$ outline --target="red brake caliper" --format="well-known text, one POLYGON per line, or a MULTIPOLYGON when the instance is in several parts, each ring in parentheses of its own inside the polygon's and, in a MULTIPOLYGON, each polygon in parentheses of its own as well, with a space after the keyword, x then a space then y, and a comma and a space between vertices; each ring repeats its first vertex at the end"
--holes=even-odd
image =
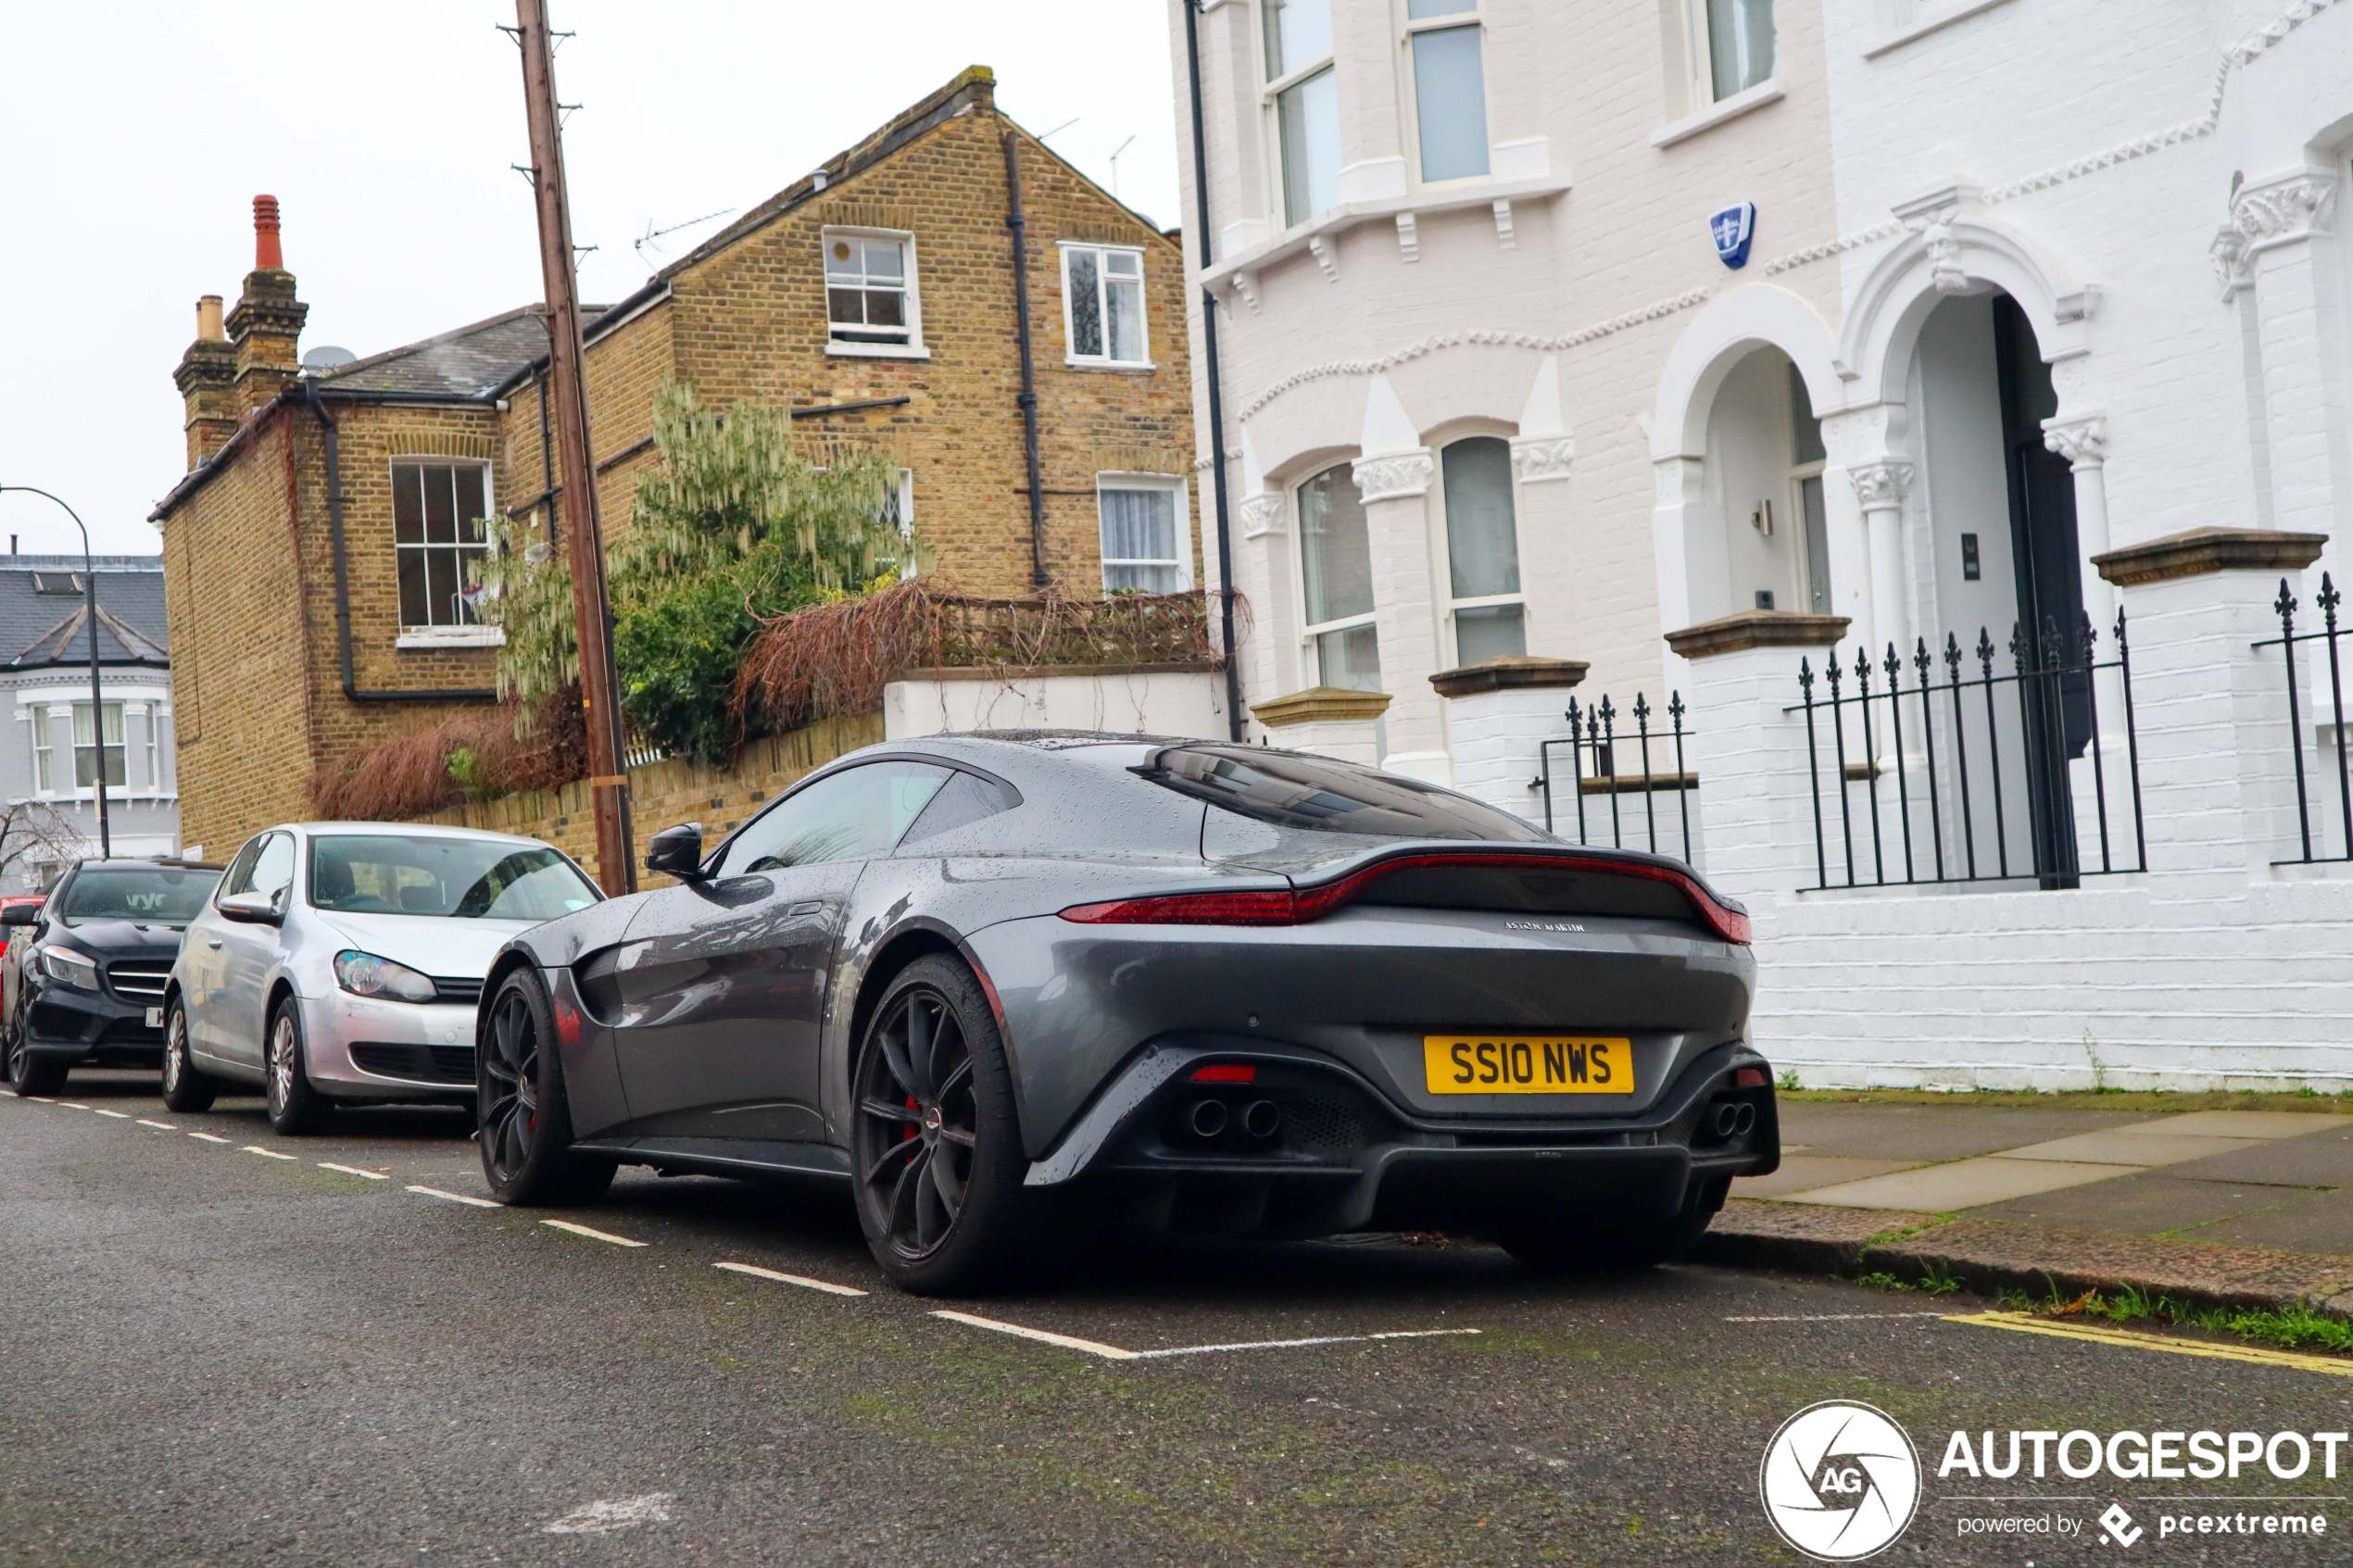
MULTIPOLYGON (((906 1125, 901 1141, 908 1141, 917 1136, 917 1127, 912 1123, 906 1125)), ((920 1107, 916 1098, 911 1096, 905 1099, 905 1107, 912 1110, 919 1110, 920 1107)))

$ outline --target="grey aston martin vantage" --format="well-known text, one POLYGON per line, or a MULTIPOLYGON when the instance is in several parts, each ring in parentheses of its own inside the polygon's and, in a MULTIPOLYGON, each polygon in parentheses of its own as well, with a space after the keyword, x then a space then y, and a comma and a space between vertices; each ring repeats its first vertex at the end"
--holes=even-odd
POLYGON ((1272 1237, 1414 1227, 1491 1236, 1535 1267, 1659 1261, 1703 1232, 1734 1176, 1771 1172, 1780 1159, 1771 1073, 1744 1039, 1754 972, 1746 914, 1677 860, 1571 846, 1466 796, 1330 759, 1263 747, 1082 733, 1004 732, 895 743, 853 754, 805 779, 711 849, 695 824, 657 834, 646 859, 677 884, 595 905, 516 935, 491 965, 477 1023, 481 1158, 497 1197, 520 1205, 585 1200, 623 1163, 717 1173, 810 1173, 844 1181, 884 1272, 908 1290, 953 1293, 1001 1277, 1043 1234, 1097 1223, 1272 1237))

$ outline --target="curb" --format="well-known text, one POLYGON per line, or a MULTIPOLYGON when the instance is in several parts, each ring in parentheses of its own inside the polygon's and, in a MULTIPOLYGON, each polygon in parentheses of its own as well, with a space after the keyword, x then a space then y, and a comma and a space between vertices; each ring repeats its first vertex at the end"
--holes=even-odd
POLYGON ((2334 1315, 2353 1318, 2353 1259, 1908 1213, 1734 1199, 1726 1206, 1691 1255, 1692 1261, 1834 1275, 1874 1271, 1916 1277, 1933 1268, 1949 1273, 1967 1288, 1988 1295, 2004 1288, 2075 1296, 2095 1288, 2108 1294, 2132 1288, 2197 1309, 2280 1309, 2300 1304, 2334 1315))

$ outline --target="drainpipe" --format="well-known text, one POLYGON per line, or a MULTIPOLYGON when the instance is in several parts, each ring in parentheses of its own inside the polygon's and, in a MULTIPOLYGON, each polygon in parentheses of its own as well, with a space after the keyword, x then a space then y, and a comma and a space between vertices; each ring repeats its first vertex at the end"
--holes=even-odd
MULTIPOLYGON (((1218 549, 1222 644, 1226 654, 1226 681, 1230 738, 1238 744, 1245 737, 1235 629, 1233 572, 1219 366, 1215 296, 1204 286, 1201 296, 1215 531, 1218 549)), ((1186 40, 1190 90, 1190 112, 1198 214, 1197 252, 1202 272, 1212 264, 1211 230, 1198 25, 1199 0, 1185 0, 1186 40)))
POLYGON ((1018 402, 1023 410, 1033 562, 1032 585, 1043 589, 1050 583, 1045 557, 1044 514, 1030 312, 1026 275, 1026 225, 1017 150, 1018 132, 1009 125, 1001 137, 1010 197, 1006 221, 1011 232, 1022 385, 1018 402))
POLYGON ((336 627, 342 690, 346 698, 356 703, 413 703, 459 701, 497 701, 496 688, 421 689, 417 690, 362 690, 357 684, 352 640, 346 551, 336 425, 319 397, 314 383, 303 382, 305 400, 321 426, 324 445, 325 474, 334 582, 336 627))

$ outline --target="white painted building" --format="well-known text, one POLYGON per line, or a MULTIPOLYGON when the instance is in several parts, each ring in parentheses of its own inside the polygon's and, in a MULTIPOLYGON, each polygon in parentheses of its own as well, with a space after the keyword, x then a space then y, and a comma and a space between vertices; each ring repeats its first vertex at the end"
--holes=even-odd
MULTIPOLYGON (((1212 256, 1190 255, 1214 318, 1233 579, 1249 609, 1239 661, 1248 705, 1332 684, 1388 693, 1378 747, 1389 767, 1473 791, 1587 836, 1684 852, 1754 909, 1763 967, 1755 1043, 1809 1082, 2353 1085, 2353 820, 2324 642, 2274 646, 2283 579, 2309 633, 2324 572, 2341 579, 2353 508, 2353 279, 2340 240, 2353 138, 2353 1, 1814 0, 1207 0, 1197 15, 1212 256), (1638 692, 1655 727, 1681 696, 1685 755, 1656 749, 1648 782, 1697 774, 1695 792, 1644 788, 1626 735, 1638 692), (1543 746, 1607 695, 1616 746, 1543 746), (1718 257, 1716 215, 1750 242, 1738 268, 1718 257), (1522 652, 1560 662, 1460 668, 1522 652)), ((1187 14, 1172 6, 1181 116, 1189 116, 1187 14)), ((1212 439, 1206 353, 1196 352, 1197 429, 1212 439)))

